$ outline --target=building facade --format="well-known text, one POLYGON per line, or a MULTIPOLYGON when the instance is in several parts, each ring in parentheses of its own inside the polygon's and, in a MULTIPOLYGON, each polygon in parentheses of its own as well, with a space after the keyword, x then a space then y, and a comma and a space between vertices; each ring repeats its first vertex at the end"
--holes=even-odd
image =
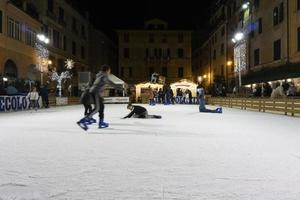
POLYGON ((191 58, 191 31, 179 30, 170 30, 167 23, 158 19, 152 19, 154 20, 147 21, 143 30, 118 30, 119 46, 119 75, 127 82, 131 84, 136 84, 142 82, 149 81, 152 74, 155 72, 165 77, 167 83, 171 83, 183 79, 192 79, 191 58))
POLYGON ((108 64, 111 68, 112 73, 116 75, 118 74, 118 53, 117 44, 114 42, 109 38, 102 32, 97 30, 92 26, 90 26, 89 33, 89 37, 90 41, 89 46, 89 62, 90 68, 92 73, 96 74, 100 69, 103 64, 108 64))
POLYGON ((37 33, 41 32, 41 23, 34 18, 24 11, 16 7, 15 5, 8 1, 0 1, 0 80, 1 88, 3 89, 4 84, 3 80, 5 80, 6 84, 16 84, 17 80, 39 79, 39 74, 35 70, 37 62, 37 57, 35 49, 36 35, 37 33))
MULTIPOLYGON (((251 0, 247 1, 237 0, 226 0, 224 1, 218 1, 217 10, 212 16, 213 21, 217 12, 221 9, 224 14, 224 18, 223 22, 216 25, 214 30, 221 29, 222 26, 225 26, 225 37, 228 42, 224 42, 226 51, 226 59, 221 55, 216 54, 216 60, 221 59, 226 67, 225 80, 227 79, 227 85, 230 86, 241 84, 242 85, 282 80, 289 80, 295 78, 300 77, 300 19, 300 1, 296 0, 251 0), (241 78, 238 77, 241 73, 241 78)), ((214 61, 214 54, 212 57, 212 68, 215 68, 214 61)), ((210 41, 215 32, 211 32, 211 37, 206 40, 210 41)), ((197 68, 204 68, 208 66, 200 66, 197 68)), ((193 57, 200 60, 203 58, 193 57)))
MULTIPOLYGON (((84 16, 78 12, 65 0, 14 0, 8 1, 6 0, 1 2, 0 13, 2 25, 2 34, 0 33, 7 42, 1 42, 1 45, 6 44, 4 51, 7 54, 11 50, 12 57, 20 52, 24 54, 30 54, 32 58, 30 66, 32 67, 35 65, 38 69, 39 73, 43 73, 35 80, 40 82, 47 79, 47 71, 56 69, 59 72, 65 70, 65 61, 68 59, 72 59, 75 63, 73 71, 73 76, 72 81, 68 84, 72 84, 75 94, 77 93, 78 77, 78 72, 89 70, 88 61, 89 63, 89 49, 88 30, 89 24, 87 16, 84 16), (37 56, 31 53, 35 51, 35 53, 40 50, 35 48, 36 36, 38 34, 43 34, 49 38, 49 43, 43 46, 49 51, 48 59, 49 61, 46 67, 38 67, 37 56), (19 45, 8 44, 9 40, 14 43, 19 42, 19 45), (27 42, 31 44, 26 46, 27 42)), ((25 72, 29 61, 23 62, 19 61, 20 57, 19 58, 11 59, 17 67, 18 71, 24 71, 25 72)), ((23 75, 17 78, 25 78, 32 79, 32 77, 26 77, 26 73, 19 73, 23 75)), ((2 62, 0 68, 6 65, 2 62)))

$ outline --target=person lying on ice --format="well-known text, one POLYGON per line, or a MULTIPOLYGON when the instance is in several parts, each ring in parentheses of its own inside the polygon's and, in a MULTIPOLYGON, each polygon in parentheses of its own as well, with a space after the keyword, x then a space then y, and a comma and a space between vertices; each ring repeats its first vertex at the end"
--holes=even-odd
POLYGON ((212 113, 222 113, 222 107, 220 107, 214 110, 207 109, 205 106, 205 94, 203 86, 201 84, 197 86, 197 92, 199 103, 199 112, 212 113))
POLYGON ((96 79, 91 87, 89 91, 92 99, 95 104, 95 106, 93 110, 89 112, 86 116, 76 123, 83 129, 87 131, 88 127, 87 125, 91 123, 93 115, 95 115, 98 111, 99 113, 99 128, 105 128, 109 126, 108 123, 104 123, 104 100, 102 96, 105 86, 106 85, 108 84, 116 88, 120 87, 117 85, 108 78, 108 74, 109 75, 111 70, 109 65, 103 65, 101 71, 96 75, 96 79))
POLYGON ((151 118, 159 119, 163 118, 159 115, 149 115, 147 110, 145 110, 147 109, 141 106, 135 106, 131 104, 128 104, 127 109, 131 110, 131 112, 126 116, 121 119, 124 119, 133 117, 134 118, 146 118, 148 119, 151 118))

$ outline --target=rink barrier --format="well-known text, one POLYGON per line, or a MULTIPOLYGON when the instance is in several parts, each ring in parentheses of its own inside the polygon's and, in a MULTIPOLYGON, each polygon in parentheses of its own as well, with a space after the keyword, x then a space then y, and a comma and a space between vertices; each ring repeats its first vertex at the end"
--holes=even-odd
POLYGON ((241 98, 220 98, 213 97, 206 99, 208 100, 208 104, 215 105, 219 105, 225 107, 234 108, 238 108, 244 110, 252 110, 262 112, 280 113, 281 114, 295 116, 299 116, 300 114, 300 99, 287 98, 277 99, 269 99, 241 98))
MULTIPOLYGON (((15 95, 17 96, 0 96, 0 112, 10 112, 17 111, 28 110, 29 108, 30 103, 28 98, 25 96, 19 95, 15 95)), ((42 104, 42 101, 39 97, 37 107, 40 108, 42 104)))

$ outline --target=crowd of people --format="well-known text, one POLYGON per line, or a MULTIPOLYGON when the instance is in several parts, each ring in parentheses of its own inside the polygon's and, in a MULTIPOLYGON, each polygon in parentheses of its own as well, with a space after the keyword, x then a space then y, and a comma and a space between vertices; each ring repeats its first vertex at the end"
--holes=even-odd
POLYGON ((300 96, 300 88, 297 88, 293 82, 277 82, 272 85, 271 85, 268 83, 257 84, 249 91, 250 95, 250 96, 255 97, 274 98, 294 97, 299 96, 300 96))

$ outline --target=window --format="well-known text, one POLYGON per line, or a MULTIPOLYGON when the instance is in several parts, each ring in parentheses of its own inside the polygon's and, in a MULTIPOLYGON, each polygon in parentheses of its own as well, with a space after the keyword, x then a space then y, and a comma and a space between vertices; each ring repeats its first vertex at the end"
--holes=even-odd
POLYGON ((158 57, 158 51, 156 47, 154 50, 154 56, 157 57, 158 57))
POLYGON ((169 47, 167 50, 167 56, 170 57, 171 57, 171 52, 169 47))
POLYGON ((30 27, 26 27, 25 38, 25 43, 30 46, 34 47, 35 45, 36 39, 36 35, 35 31, 31 30, 30 27))
POLYGON ((124 36, 123 40, 125 44, 126 43, 129 43, 129 33, 125 33, 124 36))
POLYGON ((228 18, 231 18, 232 14, 231 11, 232 13, 231 8, 231 6, 229 5, 227 9, 228 18))
POLYGON ((183 78, 184 76, 184 68, 183 67, 179 67, 178 70, 178 78, 183 78))
POLYGON ((260 0, 254 0, 254 9, 258 9, 260 5, 260 0))
POLYGON ((73 32, 78 33, 77 26, 77 21, 73 16, 72 19, 72 30, 73 32))
POLYGON ((300 0, 297 0, 297 9, 299 12, 300 8, 300 0))
POLYGON ((158 55, 161 59, 162 56, 162 50, 163 49, 159 48, 158 55))
POLYGON ((67 48, 67 40, 66 36, 63 36, 63 50, 65 50, 66 52, 67 48))
POLYGON ((279 7, 275 7, 273 10, 273 24, 274 26, 278 24, 279 23, 278 18, 279 13, 278 8, 279 7))
POLYGON ((279 23, 283 22, 284 18, 284 3, 282 3, 284 2, 280 3, 279 8, 279 17, 278 20, 279 18, 279 23))
POLYGON ((223 37, 225 34, 225 30, 224 26, 221 30, 221 36, 223 37))
POLYGON ((149 34, 149 43, 154 43, 154 34, 149 34))
POLYGON ((255 49, 254 52, 254 66, 256 66, 260 64, 260 49, 255 49))
POLYGON ((2 18, 3 18, 2 15, 2 11, 0 9, 0 33, 2 33, 2 23, 3 25, 2 18))
POLYGON ((298 27, 297 32, 297 50, 300 51, 300 27, 298 27))
POLYGON ((72 41, 72 55, 76 56, 76 45, 75 41, 72 41))
POLYGON ((167 67, 162 67, 162 76, 163 76, 167 77, 168 73, 167 67))
POLYGON ((64 23, 64 9, 60 7, 59 8, 58 22, 60 23, 64 23))
POLYGON ((145 50, 145 57, 148 58, 149 56, 149 49, 147 47, 145 50))
POLYGON ((21 27, 19 22, 17 21, 15 21, 11 18, 9 18, 8 21, 8 36, 12 38, 17 40, 21 40, 21 27))
POLYGON ((48 0, 48 11, 52 13, 53 13, 53 6, 54 4, 53 0, 48 0))
POLYGON ((178 48, 178 58, 184 58, 184 49, 182 48, 178 48))
POLYGON ((132 67, 129 67, 129 76, 130 78, 133 77, 132 67))
POLYGON ((274 42, 273 46, 274 50, 273 48, 273 54, 274 60, 277 60, 281 59, 281 40, 278 40, 274 42))
POLYGON ((224 44, 222 43, 221 45, 220 54, 223 55, 224 55, 224 44))
POLYGON ((57 30, 53 29, 53 46, 56 48, 60 48, 60 34, 57 30))
POLYGON ((179 33, 181 34, 178 34, 178 41, 179 43, 183 43, 184 39, 184 37, 183 33, 179 33))
POLYGON ((262 18, 259 18, 258 23, 258 33, 261 34, 262 32, 263 27, 262 26, 262 18))
POLYGON ((124 50, 123 54, 124 58, 129 58, 130 56, 130 52, 129 48, 124 48, 124 50))
POLYGON ((84 59, 85 59, 85 49, 82 45, 81 47, 81 58, 84 59))
POLYGON ((120 71, 121 75, 120 73, 121 77, 124 77, 124 67, 121 67, 121 73, 120 71))
POLYGON ((215 43, 217 43, 217 34, 215 34, 214 41, 215 39, 215 43))
POLYGON ((86 39, 86 35, 85 26, 83 25, 81 25, 81 37, 84 39, 86 39))
POLYGON ((216 60, 216 50, 214 50, 213 53, 213 59, 216 60))
POLYGON ((167 43, 167 36, 168 35, 164 34, 162 39, 162 43, 167 43))

